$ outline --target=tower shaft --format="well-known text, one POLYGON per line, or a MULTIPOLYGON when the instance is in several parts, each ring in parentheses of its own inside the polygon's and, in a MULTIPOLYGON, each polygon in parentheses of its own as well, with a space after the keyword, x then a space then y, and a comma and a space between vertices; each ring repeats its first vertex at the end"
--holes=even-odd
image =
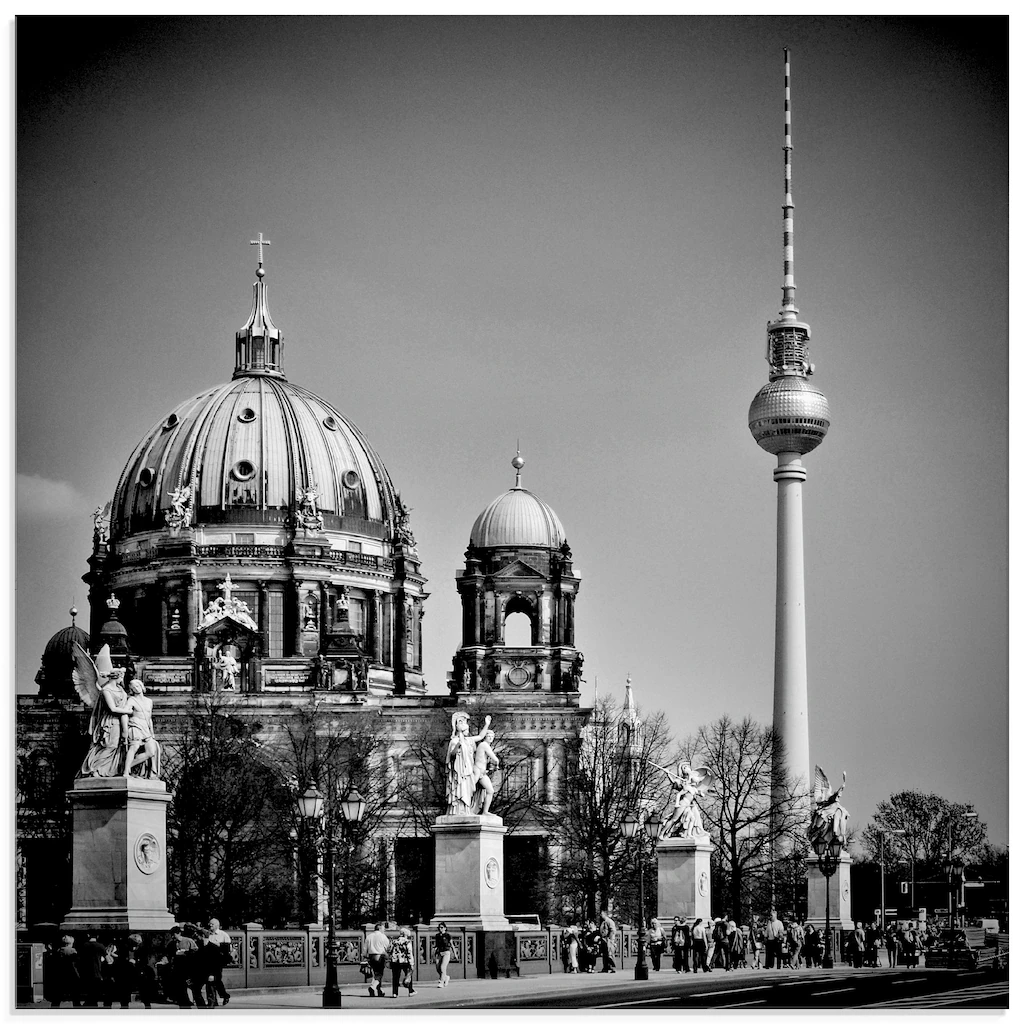
POLYGON ((809 787, 809 746, 803 534, 802 485, 807 475, 798 453, 779 453, 774 478, 778 486, 777 505, 777 569, 773 725, 779 744, 778 755, 773 761, 773 798, 776 805, 784 804, 793 785, 802 791, 809 787))

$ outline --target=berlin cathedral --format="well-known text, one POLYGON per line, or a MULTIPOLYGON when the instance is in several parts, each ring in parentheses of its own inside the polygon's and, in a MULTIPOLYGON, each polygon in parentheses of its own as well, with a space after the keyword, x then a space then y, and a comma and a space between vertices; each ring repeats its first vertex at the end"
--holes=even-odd
MULTIPOLYGON (((406 507, 383 462, 360 429, 324 399, 286 378, 283 334, 271 320, 261 245, 250 314, 234 337, 234 373, 163 415, 129 452, 110 502, 97 512, 88 569, 88 629, 73 622, 53 635, 42 654, 36 694, 17 697, 18 773, 17 891, 19 928, 60 920, 70 905, 70 826, 64 793, 70 787, 88 740, 89 712, 77 695, 72 676, 74 643, 95 654, 106 644, 114 661, 141 680, 153 702, 155 734, 171 758, 188 708, 206 697, 241 719, 254 718, 270 740, 314 702, 327 721, 375 710, 383 721, 384 761, 400 772, 411 737, 425 720, 465 708, 475 720, 492 713, 505 749, 515 752, 516 773, 548 812, 556 803, 568 744, 585 725, 591 710, 580 706, 583 657, 574 644, 575 601, 580 586, 563 526, 553 509, 521 484, 522 457, 514 458, 515 485, 491 501, 468 528, 465 564, 454 573, 462 607, 462 644, 453 656, 447 694, 428 693, 421 656, 427 584, 406 507), (506 619, 517 612, 529 619, 529 643, 506 644, 506 619)), ((417 913, 398 898, 403 872, 417 870, 432 894, 432 838, 424 827, 412 832, 397 806, 382 822, 380 843, 388 851, 382 907, 393 920, 417 913)), ((527 813, 506 838, 506 848, 518 845, 544 865, 559 855, 537 816, 527 813)), ((418 912, 429 919, 430 895, 418 912)))

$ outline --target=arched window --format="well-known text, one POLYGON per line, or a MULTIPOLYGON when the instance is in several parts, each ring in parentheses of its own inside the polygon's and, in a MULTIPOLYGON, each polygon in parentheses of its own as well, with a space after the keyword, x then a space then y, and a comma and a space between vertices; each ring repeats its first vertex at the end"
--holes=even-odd
POLYGON ((525 612, 519 611, 514 611, 506 615, 504 623, 504 642, 507 647, 528 647, 533 645, 531 620, 525 612))

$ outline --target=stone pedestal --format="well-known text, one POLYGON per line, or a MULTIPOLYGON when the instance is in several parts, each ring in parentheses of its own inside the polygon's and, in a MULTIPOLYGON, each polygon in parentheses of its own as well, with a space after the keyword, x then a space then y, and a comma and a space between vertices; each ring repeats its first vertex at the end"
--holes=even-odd
POLYGON ((506 830, 499 815, 443 815, 438 817, 432 829, 435 837, 435 912, 431 925, 444 921, 450 929, 457 927, 485 930, 505 930, 511 927, 504 913, 504 883, 503 838, 506 830))
MULTIPOLYGON (((829 908, 832 927, 848 931, 853 929, 854 923, 851 917, 850 882, 850 872, 851 858, 849 852, 844 852, 837 866, 836 872, 827 880, 829 885, 829 908)), ((826 914, 826 879, 819 868, 817 857, 811 856, 806 859, 807 890, 807 920, 817 927, 824 927, 826 914)))
POLYGON ((68 794, 73 810, 72 907, 60 927, 65 930, 167 931, 175 922, 167 907, 166 806, 170 799, 163 781, 131 777, 78 779, 68 794))
POLYGON ((662 839, 657 845, 658 877, 658 919, 670 921, 677 915, 690 923, 698 916, 706 921, 711 918, 711 874, 710 861, 712 846, 710 839, 703 836, 662 839))

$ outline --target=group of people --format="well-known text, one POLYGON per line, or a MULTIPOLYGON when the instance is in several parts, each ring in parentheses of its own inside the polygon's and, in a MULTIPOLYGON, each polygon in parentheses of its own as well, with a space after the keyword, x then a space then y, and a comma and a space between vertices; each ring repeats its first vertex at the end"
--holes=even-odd
POLYGON ((112 1007, 115 1003, 126 1009, 135 996, 148 1009, 153 1003, 170 1002, 183 1008, 225 1005, 231 1000, 223 982, 223 969, 231 960, 230 937, 221 929, 218 919, 212 918, 207 929, 194 925, 174 925, 159 948, 147 948, 140 934, 135 933, 106 942, 90 933, 78 948, 72 935, 64 935, 44 952, 44 996, 53 1007, 66 1003, 78 1007, 112 1007))
POLYGON ((618 927, 608 911, 601 911, 599 925, 589 918, 582 924, 571 924, 563 930, 561 940, 561 956, 564 972, 569 973, 594 973, 598 971, 597 963, 601 962, 600 973, 612 973, 616 972, 615 959, 618 927))
POLYGON ((412 930, 405 926, 401 927, 397 936, 388 938, 385 922, 378 922, 366 939, 367 976, 370 997, 384 997, 383 982, 384 973, 389 964, 392 972, 392 989, 391 998, 398 998, 399 987, 406 988, 410 996, 414 995, 413 973, 414 955, 412 930))
POLYGON ((934 927, 920 927, 909 921, 894 922, 883 928, 879 924, 869 923, 866 927, 859 921, 848 937, 848 957, 854 967, 880 967, 881 948, 886 950, 888 968, 895 968, 902 963, 909 969, 918 965, 922 954, 939 941, 939 930, 934 927))

